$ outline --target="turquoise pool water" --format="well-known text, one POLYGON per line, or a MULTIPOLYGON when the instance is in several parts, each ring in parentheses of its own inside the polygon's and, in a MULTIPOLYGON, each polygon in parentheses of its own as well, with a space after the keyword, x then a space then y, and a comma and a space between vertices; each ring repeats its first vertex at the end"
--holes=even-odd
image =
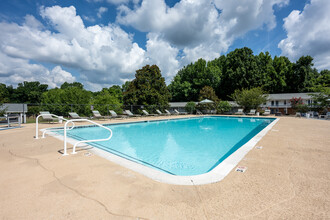
MULTIPOLYGON (((211 116, 207 117, 157 121, 153 121, 138 123, 134 123, 105 125, 113 130, 113 136, 109 141, 89 143, 91 145, 130 160, 174 175, 187 176, 203 174, 210 171, 225 159, 271 123, 275 119, 232 117, 211 116)), ((110 132, 98 127, 80 127, 72 130, 68 131, 68 136, 78 140, 85 140, 103 138, 108 136, 110 132)))

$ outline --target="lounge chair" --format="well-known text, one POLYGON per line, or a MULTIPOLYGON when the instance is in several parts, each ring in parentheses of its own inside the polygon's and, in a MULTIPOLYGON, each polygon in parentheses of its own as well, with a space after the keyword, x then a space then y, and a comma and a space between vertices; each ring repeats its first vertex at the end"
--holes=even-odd
POLYGON ((43 111, 39 112, 41 116, 43 119, 44 120, 50 122, 58 121, 58 118, 54 118, 52 117, 50 112, 46 111, 43 111))
POLYGON ((81 117, 75 112, 69 112, 69 116, 73 119, 87 119, 87 117, 81 117))
POLYGON ((111 118, 120 118, 123 119, 128 117, 125 115, 118 115, 115 111, 111 110, 109 110, 110 114, 111 114, 111 118))
POLYGON ((179 115, 179 112, 175 109, 174 109, 172 114, 175 115, 179 115))
POLYGON ((243 109, 238 109, 237 113, 236 111, 235 114, 236 115, 244 115, 243 109))
POLYGON ((165 114, 170 115, 172 115, 171 111, 170 113, 166 108, 165 110, 165 114))
POLYGON ((174 112, 177 114, 182 115, 186 115, 188 113, 184 112, 180 112, 176 109, 174 109, 174 112))
POLYGON ((138 114, 134 114, 129 110, 125 110, 125 112, 128 116, 129 117, 140 117, 142 116, 138 114))
POLYGON ((324 115, 320 115, 325 117, 322 118, 329 119, 330 119, 330 112, 328 112, 324 115))
POLYGON ((330 112, 325 112, 327 113, 324 112, 319 115, 318 116, 319 119, 323 118, 326 119, 330 119, 330 112))
POLYGON ((142 110, 144 116, 158 116, 155 114, 149 114, 146 110, 142 110))
POLYGON ((270 110, 268 109, 266 109, 263 114, 265 116, 266 116, 270 115, 270 110))
POLYGON ((171 114, 166 113, 162 113, 160 110, 156 109, 156 113, 160 116, 167 116, 165 115, 169 116, 171 114))
POLYGON ((200 110, 196 109, 196 115, 203 115, 203 114, 200 110))
POLYGON ((251 109, 249 113, 246 114, 251 115, 255 115, 256 114, 256 110, 255 109, 251 109))
POLYGON ((103 116, 101 115, 98 110, 93 110, 95 111, 92 111, 95 118, 100 119, 105 119, 109 117, 103 116))

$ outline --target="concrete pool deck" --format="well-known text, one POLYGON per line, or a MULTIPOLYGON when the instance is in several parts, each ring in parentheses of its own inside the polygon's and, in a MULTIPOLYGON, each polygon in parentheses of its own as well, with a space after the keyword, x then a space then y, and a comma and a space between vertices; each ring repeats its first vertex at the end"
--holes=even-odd
MULTIPOLYGON (((263 149, 252 149, 238 165, 248 167, 247 171, 243 173, 232 170, 222 181, 211 184, 195 186, 182 186, 160 183, 95 155, 87 156, 84 149, 77 154, 64 157, 57 151, 63 150, 63 142, 52 137, 37 140, 33 138, 35 134, 35 124, 24 124, 22 128, 11 129, 0 131, 0 219, 242 219, 330 219, 330 121, 299 118, 281 117, 274 127, 256 145, 263 149)), ((58 127, 54 124, 41 124, 39 128, 58 127)), ((146 120, 144 119, 110 120, 113 122, 141 120, 146 120)), ((105 124, 109 121, 98 121, 105 124)))

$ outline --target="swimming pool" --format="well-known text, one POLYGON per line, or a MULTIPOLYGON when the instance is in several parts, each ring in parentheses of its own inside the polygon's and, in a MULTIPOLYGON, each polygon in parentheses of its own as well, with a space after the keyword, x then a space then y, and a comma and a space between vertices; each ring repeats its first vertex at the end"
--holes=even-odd
MULTIPOLYGON (((113 136, 109 141, 90 143, 90 145, 135 163, 135 167, 139 164, 173 176, 194 176, 209 173, 236 151, 274 121, 274 118, 256 118, 210 116, 203 117, 169 120, 148 121, 136 123, 112 124, 105 125, 113 130, 113 136)), ((99 127, 91 126, 74 128, 68 132, 68 136, 77 140, 85 140, 103 138, 108 135, 109 132, 99 127)))

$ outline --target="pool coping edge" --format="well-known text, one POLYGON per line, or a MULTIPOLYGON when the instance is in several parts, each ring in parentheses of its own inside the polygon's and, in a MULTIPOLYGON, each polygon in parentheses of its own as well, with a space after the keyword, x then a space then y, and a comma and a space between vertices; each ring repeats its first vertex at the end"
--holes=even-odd
MULTIPOLYGON (((202 174, 198 175, 188 176, 177 176, 162 172, 119 156, 115 155, 111 153, 93 146, 86 144, 85 143, 85 147, 78 147, 81 148, 88 148, 88 150, 94 154, 106 159, 119 165, 134 171, 150 178, 158 182, 176 185, 200 185, 213 183, 218 182, 225 178, 229 174, 232 169, 234 169, 250 150, 252 150, 255 146, 268 132, 278 122, 280 118, 277 118, 273 121, 266 127, 258 133, 246 143, 239 148, 229 156, 213 169, 207 173, 202 174)), ((48 130, 47 134, 64 141, 64 137, 48 130)), ((67 137, 67 142, 73 145, 78 141, 74 139, 67 137)), ((41 129, 42 131, 46 129, 41 129)))

